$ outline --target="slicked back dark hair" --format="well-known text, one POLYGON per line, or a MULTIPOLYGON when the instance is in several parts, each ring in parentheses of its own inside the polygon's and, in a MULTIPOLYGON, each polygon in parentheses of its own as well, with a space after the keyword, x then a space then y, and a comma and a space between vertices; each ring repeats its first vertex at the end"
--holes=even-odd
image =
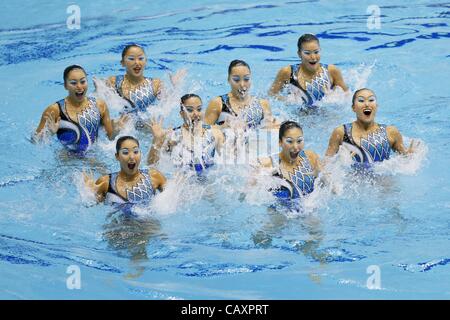
POLYGON ((202 99, 197 94, 189 93, 184 95, 183 95, 180 100, 181 100, 181 104, 180 105, 181 111, 183 111, 183 106, 186 100, 190 99, 191 98, 198 98, 202 103, 202 99))
POLYGON ((145 54, 145 52, 142 46, 141 46, 137 44, 130 44, 125 46, 122 52, 122 60, 123 60, 129 49, 135 47, 140 48, 145 54))
POLYGON ((311 34, 307 33, 309 34, 303 34, 303 35, 299 37, 297 45, 298 49, 298 51, 301 51, 302 47, 302 44, 306 42, 316 41, 320 44, 319 40, 315 35, 311 34))
POLYGON ((375 95, 375 92, 374 94, 373 90, 366 88, 361 88, 357 90, 356 90, 353 95, 352 100, 352 105, 353 105, 358 93, 364 90, 367 90, 371 92, 375 95))
POLYGON ((245 61, 241 60, 232 60, 228 68, 228 75, 229 77, 231 73, 233 68, 237 66, 244 66, 246 67, 251 71, 249 66, 245 61))
POLYGON ((287 120, 289 121, 285 121, 280 125, 279 134, 279 141, 281 141, 284 136, 285 132, 290 129, 295 128, 301 129, 300 130, 302 133, 303 131, 302 127, 297 123, 298 122, 287 120))
POLYGON ((118 153, 121 148, 122 145, 124 141, 128 140, 132 140, 136 142, 139 147, 139 142, 135 137, 131 136, 123 136, 119 138, 116 143, 116 153, 118 153))
POLYGON ((83 67, 82 67, 78 65, 71 65, 67 67, 66 67, 63 73, 63 76, 64 84, 66 83, 69 73, 73 70, 82 70, 86 76, 87 74, 83 67))

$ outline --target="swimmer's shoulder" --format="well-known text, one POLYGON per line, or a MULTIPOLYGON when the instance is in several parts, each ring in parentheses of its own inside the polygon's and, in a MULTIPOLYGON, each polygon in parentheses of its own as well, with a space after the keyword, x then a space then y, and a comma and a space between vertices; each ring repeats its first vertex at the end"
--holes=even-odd
POLYGON ((314 152, 315 151, 309 150, 305 150, 305 153, 308 158, 308 159, 313 165, 313 167, 317 167, 317 163, 318 164, 320 159, 319 155, 314 152))
POLYGON ((341 72, 339 68, 332 64, 329 64, 327 68, 331 78, 334 87, 334 85, 336 85, 340 87, 345 91, 348 91, 348 86, 346 85, 341 72))
POLYGON ((282 79, 289 79, 291 75, 292 70, 292 66, 290 65, 288 65, 281 68, 278 73, 278 77, 282 79))
POLYGON ((58 117, 60 112, 59 106, 57 102, 54 103, 46 107, 45 111, 44 109, 44 114, 50 114, 54 117, 58 117))
POLYGON ((401 139, 401 135, 400 132, 396 126, 390 125, 388 126, 386 126, 386 133, 390 143, 392 146, 397 140, 401 139))
POLYGON ((272 161, 271 157, 261 157, 263 158, 259 158, 258 161, 261 167, 265 168, 269 168, 273 167, 272 161))
POLYGON ((99 110, 102 116, 103 115, 104 115, 106 111, 108 111, 107 105, 105 101, 101 99, 97 98, 96 98, 95 102, 97 107, 99 110))
POLYGON ((109 86, 114 88, 116 85, 116 76, 111 76, 107 78, 107 83, 109 86))
POLYGON ((152 185, 155 190, 157 189, 161 191, 162 191, 165 185, 167 180, 163 174, 158 170, 154 168, 151 168, 148 170, 152 185))
POLYGON ((389 134, 398 134, 399 132, 398 128, 396 126, 392 125, 386 125, 386 132, 389 134))
POLYGON ((328 64, 327 67, 328 71, 333 74, 333 73, 340 72, 339 68, 336 65, 332 64, 328 64))
POLYGON ((341 125, 337 127, 333 130, 331 137, 333 138, 342 140, 343 139, 345 134, 345 130, 344 125, 341 125))
POLYGON ((209 103, 208 108, 212 107, 216 108, 220 108, 221 110, 222 104, 222 100, 221 96, 217 96, 212 99, 211 99, 209 103))
POLYGON ((215 123, 215 122, 219 116, 222 110, 222 100, 220 96, 214 97, 216 98, 211 99, 209 103, 205 113, 205 117, 206 123, 211 125, 215 123))
POLYGON ((95 183, 98 188, 98 189, 97 193, 100 194, 104 195, 108 192, 110 180, 110 176, 108 175, 104 175, 97 179, 96 183, 95 183))

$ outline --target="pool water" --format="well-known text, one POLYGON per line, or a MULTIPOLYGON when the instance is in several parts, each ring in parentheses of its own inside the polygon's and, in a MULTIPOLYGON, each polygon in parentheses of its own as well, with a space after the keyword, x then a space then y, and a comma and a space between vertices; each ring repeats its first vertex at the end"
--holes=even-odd
MULTIPOLYGON (((336 3, 331 1, 257 1, 241 4, 234 1, 190 1, 189 5, 176 1, 152 1, 148 3, 126 1, 76 1, 81 10, 81 30, 67 29, 68 4, 49 1, 29 1, 25 4, 5 3, 1 14, 0 41, 0 79, 3 91, 0 124, 1 167, 0 172, 0 299, 345 299, 448 299, 450 292, 448 277, 450 269, 449 234, 450 193, 449 144, 450 4, 439 1, 419 1, 405 5, 403 1, 376 1, 381 13, 380 29, 369 29, 367 9, 371 2, 336 3), (279 68, 297 61, 296 44, 299 34, 315 33, 321 40, 322 62, 337 64, 351 90, 366 86, 376 91, 379 108, 376 121, 397 126, 408 145, 411 138, 422 141, 416 155, 406 158, 397 156, 377 167, 373 176, 364 178, 348 172, 345 155, 338 155, 332 171, 336 189, 320 188, 301 204, 301 210, 269 209, 274 200, 265 190, 263 177, 251 189, 247 184, 251 172, 247 164, 220 165, 210 171, 205 181, 175 174, 170 166, 164 164, 159 168, 170 177, 167 192, 160 193, 150 208, 137 208, 138 219, 125 218, 108 205, 95 204, 80 179, 81 170, 91 168, 96 176, 119 169, 114 156, 114 145, 103 134, 86 159, 70 159, 55 139, 35 146, 28 141, 45 107, 65 96, 61 73, 69 64, 80 64, 88 71, 91 94, 94 90, 93 76, 99 79, 124 72, 119 62, 123 44, 136 42, 144 46, 149 57, 146 76, 159 77, 169 84, 168 75, 185 68, 187 73, 182 82, 173 88, 165 104, 154 109, 165 116, 165 124, 176 126, 180 123, 177 107, 179 95, 192 91, 200 95, 205 105, 213 97, 228 92, 227 67, 232 59, 244 59, 251 65, 253 79, 252 94, 265 96, 279 68), (68 289, 72 265, 80 269, 80 289, 68 289), (380 280, 375 287, 369 285, 375 276, 380 280)), ((273 112, 281 121, 292 117, 304 126, 306 148, 323 155, 333 128, 354 119, 349 96, 337 91, 320 104, 320 112, 301 117, 293 107, 271 100, 273 112)), ((106 96, 114 118, 118 115, 118 101, 106 96)), ((147 153, 151 138, 141 134, 142 149, 147 153)))

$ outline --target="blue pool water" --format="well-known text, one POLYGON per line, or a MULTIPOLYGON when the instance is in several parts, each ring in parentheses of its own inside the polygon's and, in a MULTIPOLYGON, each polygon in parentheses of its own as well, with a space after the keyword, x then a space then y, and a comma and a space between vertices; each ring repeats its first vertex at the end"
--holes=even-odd
MULTIPOLYGON (((235 1, 188 1, 151 1, 147 3, 127 1, 76 1, 81 9, 81 30, 69 30, 66 25, 68 1, 29 1, 20 5, 11 1, 2 5, 0 33, 0 82, 3 90, 0 123, 1 168, 0 173, 0 299, 81 299, 104 298, 143 299, 334 299, 366 298, 385 299, 449 299, 450 239, 449 235, 450 193, 450 132, 449 121, 450 3, 441 1, 419 1, 406 5, 404 1, 375 1, 381 11, 381 29, 367 29, 367 7, 373 3, 353 2, 339 5, 332 1, 257 1, 241 4, 235 1), (334 173, 338 189, 336 194, 320 189, 308 199, 301 214, 281 210, 278 214, 267 211, 272 199, 263 192, 251 191, 242 199, 248 170, 243 166, 219 168, 211 172, 209 181, 199 184, 190 180, 181 183, 170 172, 169 195, 161 195, 150 208, 140 208, 140 220, 123 220, 110 206, 93 204, 79 178, 82 168, 93 168, 96 176, 118 169, 113 153, 114 144, 102 136, 88 159, 67 159, 56 141, 40 145, 32 145, 28 139, 35 128, 45 107, 63 97, 62 72, 66 66, 76 63, 86 67, 93 92, 92 77, 102 78, 124 72, 119 63, 122 46, 133 41, 144 45, 150 59, 145 74, 168 81, 168 74, 187 67, 187 75, 176 93, 194 91, 202 96, 205 105, 210 98, 229 91, 226 74, 229 61, 238 58, 246 60, 253 70, 253 94, 264 96, 278 69, 297 60, 296 43, 298 36, 307 32, 315 33, 321 40, 322 62, 337 64, 352 90, 366 85, 376 92, 379 105, 378 122, 396 125, 408 143, 411 138, 420 139, 422 144, 415 156, 407 159, 397 157, 378 167, 376 177, 361 180, 345 173, 344 166, 337 164, 334 173), (66 284, 68 267, 75 265, 81 270, 81 290, 69 290, 66 284), (376 266, 380 272, 381 287, 376 290, 367 288, 370 266, 376 266)), ((321 113, 299 118, 288 106, 272 101, 273 113, 282 120, 295 116, 304 127, 307 148, 323 155, 332 129, 353 119, 349 97, 337 93, 323 102, 321 113)), ((179 123, 175 97, 164 109, 171 111, 165 122, 174 125, 179 123)), ((147 152, 150 140, 143 137, 143 150, 147 152)), ((117 116, 117 109, 111 108, 113 116, 117 116)))

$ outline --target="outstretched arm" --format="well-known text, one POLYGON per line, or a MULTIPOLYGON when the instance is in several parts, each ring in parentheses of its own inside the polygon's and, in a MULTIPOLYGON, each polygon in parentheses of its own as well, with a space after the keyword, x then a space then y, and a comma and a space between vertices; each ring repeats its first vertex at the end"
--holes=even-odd
POLYGON ((344 130, 343 126, 341 126, 333 130, 331 137, 330 137, 328 146, 327 150, 325 154, 325 157, 331 157, 335 155, 339 150, 339 148, 343 141, 344 134, 344 130))
POLYGON ((264 117, 265 123, 264 128, 269 129, 278 129, 280 125, 280 123, 273 117, 270 105, 268 100, 264 99, 261 99, 260 102, 264 112, 264 117))
POLYGON ((32 141, 39 141, 42 137, 44 133, 46 127, 50 133, 54 134, 58 131, 60 123, 61 118, 59 115, 59 109, 57 104, 53 104, 46 108, 46 109, 43 113, 39 124, 32 138, 32 141))
POLYGON ((107 106, 105 102, 101 99, 97 99, 97 105, 99 109, 101 116, 101 122, 104 128, 109 139, 109 140, 113 140, 115 135, 114 133, 113 123, 110 117, 109 111, 107 106))
POLYGON ((165 131, 162 127, 163 119, 161 118, 158 120, 152 118, 148 126, 150 131, 153 136, 153 141, 149 152, 147 158, 147 163, 150 165, 157 163, 159 161, 161 148, 163 147, 168 131, 165 131))
POLYGON ((221 154, 221 151, 225 141, 225 137, 223 133, 219 128, 218 126, 212 126, 211 129, 215 139, 215 148, 219 155, 221 154))
POLYGON ((280 92, 283 88, 285 84, 289 81, 291 72, 291 68, 290 66, 286 66, 279 70, 279 71, 269 91, 269 95, 274 97, 280 100, 283 100, 283 97, 279 95, 280 92))
POLYGON ((344 91, 348 91, 348 88, 342 76, 341 72, 337 67, 333 65, 330 65, 329 64, 328 69, 331 75, 333 83, 333 86, 338 86, 344 90, 344 91))
POLYGON ((151 169, 150 172, 151 179, 153 188, 156 190, 163 191, 165 187, 167 180, 163 174, 159 171, 155 169, 151 169))
POLYGON ((420 142, 416 142, 412 139, 409 147, 406 149, 403 143, 403 138, 398 129, 394 126, 391 126, 387 127, 387 132, 389 140, 390 143, 393 150, 401 154, 407 154, 414 153, 418 146, 419 146, 420 142))
POLYGON ((205 113, 205 118, 204 120, 206 124, 210 125, 214 125, 218 119, 221 113, 222 107, 222 102, 220 97, 217 97, 211 100, 205 113))
POLYGON ((92 173, 91 172, 89 173, 83 172, 83 176, 85 184, 95 195, 98 202, 100 202, 104 201, 106 193, 107 193, 109 186, 109 176, 104 176, 100 177, 97 181, 94 182, 94 178, 92 173))

